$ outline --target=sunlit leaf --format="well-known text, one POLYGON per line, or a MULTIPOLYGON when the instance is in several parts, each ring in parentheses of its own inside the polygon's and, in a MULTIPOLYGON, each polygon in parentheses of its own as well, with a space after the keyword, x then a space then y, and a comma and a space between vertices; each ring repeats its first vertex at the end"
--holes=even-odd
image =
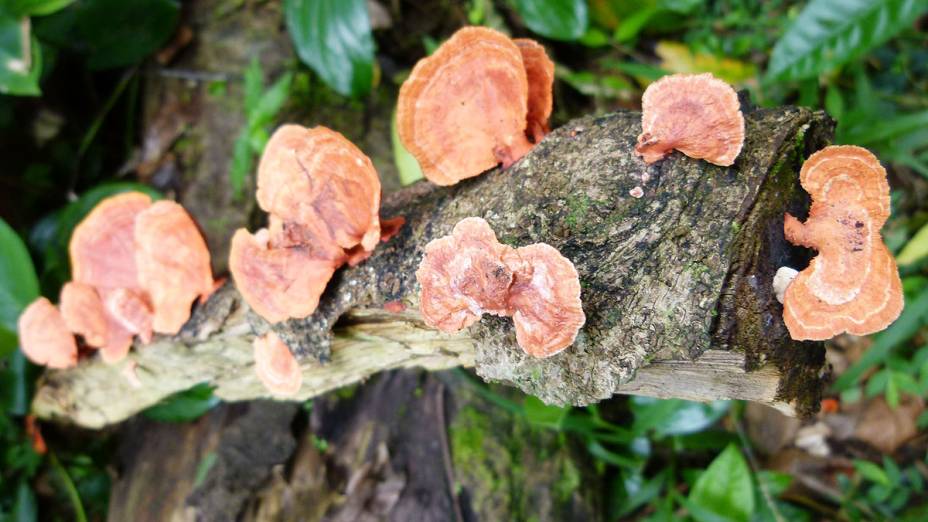
POLYGON ((586 33, 589 25, 587 4, 586 0, 515 0, 514 4, 517 11, 528 28, 534 32, 545 37, 557 40, 570 41, 578 40, 586 33))
POLYGON ((407 150, 400 139, 396 127, 396 117, 394 112, 391 121, 391 138, 394 161, 398 171, 400 183, 404 185, 408 185, 423 178, 424 177, 420 166, 417 161, 407 150))
POLYGON ((896 260, 898 264, 903 265, 913 264, 927 257, 928 257, 928 223, 920 228, 918 232, 908 241, 897 256, 896 260))
POLYGON ((917 17, 928 8, 926 0, 812 0, 792 23, 772 51, 765 80, 793 81, 813 77, 862 55, 912 24, 917 17))
POLYGON ((205 383, 201 383, 191 388, 167 397, 158 404, 143 411, 143 415, 154 420, 162 422, 186 422, 200 417, 221 401, 212 394, 213 387, 205 383))
POLYGON ((12 13, 22 16, 42 16, 51 14, 64 8, 74 2, 74 0, 9 0, 9 8, 12 13))
POLYGON ((693 487, 688 498, 689 503, 702 509, 691 513, 697 520, 703 521, 716 520, 716 516, 726 520, 743 521, 749 520, 754 509, 755 502, 750 469, 737 446, 731 444, 720 454, 700 476, 693 487))
POLYGON ((329 86, 342 95, 358 97, 366 95, 373 85, 375 44, 372 36, 366 0, 285 0, 284 9, 287 27, 300 59, 315 71, 329 86))
POLYGON ((893 485, 883 469, 872 462, 861 460, 856 460, 853 462, 854 467, 861 476, 873 482, 887 486, 893 485))
POLYGON ((756 66, 751 63, 704 53, 693 53, 685 44, 669 41, 660 41, 654 51, 661 59, 661 68, 672 73, 699 73, 708 72, 721 79, 733 85, 743 85, 752 82, 756 77, 757 73, 756 66))
POLYGON ((42 68, 42 55, 37 41, 32 37, 28 18, 13 15, 0 6, 0 94, 35 96, 40 95, 39 80, 42 68))
POLYGON ((20 237, 4 220, 0 219, 0 280, 0 327, 12 332, 16 331, 17 320, 22 310, 31 302, 39 296, 39 290, 38 281, 32 260, 24 243, 20 237))

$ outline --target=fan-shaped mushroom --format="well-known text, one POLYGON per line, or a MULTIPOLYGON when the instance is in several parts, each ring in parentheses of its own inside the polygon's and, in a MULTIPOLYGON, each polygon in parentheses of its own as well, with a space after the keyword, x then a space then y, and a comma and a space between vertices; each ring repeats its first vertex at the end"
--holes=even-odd
POLYGON ((380 238, 379 212, 381 189, 379 178, 369 158, 351 142, 338 133, 324 127, 306 128, 296 125, 284 125, 275 132, 269 141, 259 164, 257 198, 262 209, 281 219, 283 223, 295 223, 301 225, 315 242, 329 242, 348 250, 360 244, 367 251, 373 250, 380 238))
POLYGON ((240 229, 233 236, 229 260, 229 267, 237 288, 247 303, 260 315, 270 322, 275 323, 291 318, 305 318, 315 310, 320 297, 338 265, 333 260, 313 257, 312 246, 292 246, 284 248, 271 248, 269 231, 262 229, 253 236, 244 229, 240 229))
POLYGON ((136 217, 152 204, 149 196, 136 192, 129 192, 107 198, 98 204, 75 229, 70 241, 69 248, 73 280, 100 288, 139 288, 135 257, 134 226, 136 217))
POLYGON ((92 286, 71 281, 64 284, 61 290, 59 300, 59 308, 64 321, 68 329, 72 332, 82 336, 86 344, 93 347, 99 348, 105 345, 107 336, 107 322, 106 313, 101 299, 97 292, 92 286))
POLYGON ((272 394, 278 396, 292 396, 298 392, 302 384, 302 374, 299 364, 287 346, 274 332, 270 331, 262 337, 257 337, 253 342, 255 365, 255 370, 259 379, 272 394))
POLYGON ((58 309, 47 298, 39 297, 23 311, 18 320, 18 332, 20 345, 24 355, 35 364, 44 365, 50 368, 62 369, 75 366, 77 362, 77 347, 74 337, 68 328, 58 309))
POLYGON ((500 315, 506 314, 509 288, 512 282, 512 274, 501 258, 510 248, 499 243, 494 233, 486 221, 476 216, 460 221, 454 228, 451 235, 432 240, 425 248, 425 255, 416 273, 421 288, 420 307, 425 323, 446 332, 457 331, 477 321, 484 312, 500 315))
POLYGON ((553 107, 554 64, 547 55, 544 47, 534 40, 525 38, 513 39, 520 51, 527 77, 528 87, 527 110, 527 122, 526 133, 537 144, 550 130, 548 123, 553 107))
POLYGON ((208 248, 196 225, 184 208, 173 201, 157 201, 138 215, 135 222, 135 258, 140 286, 148 294, 153 308, 152 327, 156 332, 175 335, 189 318, 191 305, 198 296, 207 295, 214 289, 208 248))
POLYGON ((419 61, 401 88, 398 101, 396 123, 399 136, 404 145, 417 160, 427 178, 438 185, 452 185, 463 179, 476 176, 500 163, 506 168, 532 148, 525 135, 529 87, 520 49, 506 36, 489 28, 467 27, 458 31, 431 55, 419 61))
POLYGON ((556 354, 572 344, 585 321, 580 295, 581 291, 578 274, 572 262, 560 254, 555 248, 542 242, 517 249, 506 256, 506 262, 515 274, 509 297, 509 313, 513 317, 518 344, 528 353, 536 357, 546 357, 556 354))
POLYGON ((131 334, 139 336, 143 343, 151 342, 152 332, 152 313, 149 305, 144 296, 138 292, 125 288, 117 289, 105 289, 101 291, 104 307, 108 315, 123 329, 131 334))
POLYGON ((890 213, 889 189, 885 171, 875 156, 865 149, 854 146, 830 146, 812 155, 802 166, 800 180, 803 187, 813 197, 808 219, 803 224, 789 214, 785 215, 784 232, 789 242, 818 250, 818 255, 795 278, 786 289, 784 297, 784 320, 793 339, 824 340, 844 332, 862 336, 884 329, 898 317, 903 307, 901 283, 894 259, 882 241, 880 230, 890 213))
POLYGON ((648 164, 659 160, 675 149, 692 158, 701 159, 720 166, 730 166, 740 153, 744 139, 744 121, 737 94, 731 86, 709 73, 695 75, 679 74, 666 76, 648 86, 642 97, 642 133, 637 140, 636 151, 648 164))

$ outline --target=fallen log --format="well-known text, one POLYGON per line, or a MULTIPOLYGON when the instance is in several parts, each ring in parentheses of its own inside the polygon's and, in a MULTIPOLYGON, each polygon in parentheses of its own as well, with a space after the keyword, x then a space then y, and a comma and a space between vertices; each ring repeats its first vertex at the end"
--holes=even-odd
MULTIPOLYGON (((550 403, 584 405, 621 392, 701 400, 744 399, 771 404, 787 412, 806 414, 816 409, 821 390, 822 344, 792 342, 786 331, 770 283, 779 265, 804 266, 808 252, 789 245, 782 236, 783 211, 804 215, 808 200, 796 177, 803 158, 827 143, 833 128, 825 115, 798 108, 746 109, 746 145, 733 168, 721 168, 677 154, 648 167, 632 151, 640 127, 640 113, 628 112, 577 119, 556 130, 516 165, 503 172, 496 170, 446 189, 422 182, 384 197, 383 216, 404 215, 407 221, 400 234, 381 246, 362 264, 335 274, 314 316, 272 326, 301 359, 305 384, 294 400, 306 399, 388 369, 420 366, 431 370, 472 365, 483 379, 511 384, 550 403), (527 357, 516 344, 512 322, 492 316, 453 336, 425 327, 418 313, 418 287, 414 275, 425 244, 468 216, 484 216, 503 242, 517 246, 546 241, 573 261, 580 275, 587 322, 572 347, 546 360, 527 357), (394 300, 403 303, 405 311, 391 314, 383 305, 394 300), (635 186, 643 189, 643 198, 629 195, 635 186)), ((91 358, 72 370, 48 372, 40 382, 32 408, 38 416, 94 428, 118 422, 172 394, 204 381, 215 386, 217 396, 233 402, 267 396, 253 372, 251 339, 273 328, 250 310, 230 283, 197 310, 180 335, 137 347, 128 359, 113 367, 91 358)))

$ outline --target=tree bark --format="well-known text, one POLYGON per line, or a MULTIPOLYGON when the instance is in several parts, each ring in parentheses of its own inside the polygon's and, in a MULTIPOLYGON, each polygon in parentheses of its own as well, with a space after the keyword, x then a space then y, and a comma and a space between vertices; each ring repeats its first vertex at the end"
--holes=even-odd
POLYGON ((804 267, 809 252, 789 246, 781 233, 784 210, 803 215, 808 201, 796 175, 804 157, 828 143, 833 127, 825 115, 798 108, 745 109, 747 142, 733 168, 721 168, 676 153, 649 167, 634 154, 633 146, 640 131, 640 113, 626 112, 576 119, 553 132, 507 172, 496 170, 446 189, 423 182, 384 197, 382 216, 404 215, 406 223, 399 235, 378 247, 370 260, 335 274, 314 316, 271 326, 251 311, 230 284, 199 308, 180 335, 137 347, 127 361, 112 367, 91 359, 68 371, 46 373, 32 406, 37 415, 97 427, 122 420, 168 395, 202 381, 216 385, 216 394, 229 401, 265 397, 252 369, 251 340, 273 328, 302 360, 305 382, 296 399, 305 399, 392 368, 418 366, 433 369, 472 365, 483 379, 511 384, 550 403, 584 405, 620 392, 703 400, 722 398, 754 400, 774 405, 785 411, 807 414, 817 409, 821 389, 822 343, 798 343, 789 338, 770 284, 778 266, 804 267), (426 242, 449 233, 454 224, 468 215, 486 217, 504 243, 519 246, 539 242, 549 243, 574 262, 580 275, 586 323, 573 346, 547 360, 527 357, 517 345, 510 320, 490 316, 457 335, 443 335, 425 326, 418 313, 418 287, 414 275, 426 242), (403 302, 407 311, 393 314, 382 308, 389 301, 403 302), (132 364, 141 386, 134 388, 125 368, 132 364), (635 186, 644 189, 641 199, 629 195, 635 186))

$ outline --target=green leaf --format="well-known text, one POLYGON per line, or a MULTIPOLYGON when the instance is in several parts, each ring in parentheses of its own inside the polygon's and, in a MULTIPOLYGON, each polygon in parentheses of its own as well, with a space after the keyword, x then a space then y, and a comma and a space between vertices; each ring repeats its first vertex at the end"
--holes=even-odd
POLYGON ((718 419, 728 411, 731 404, 727 401, 716 401, 707 404, 675 399, 658 399, 647 397, 635 396, 630 399, 631 409, 635 417, 633 424, 633 431, 637 434, 643 434, 647 431, 653 429, 657 436, 682 435, 701 431, 715 423, 718 419))
POLYGON ((13 15, 0 6, 0 94, 6 94, 32 96, 40 96, 39 82, 42 66, 42 54, 38 43, 31 34, 29 19, 13 15))
POLYGON ((245 180, 252 167, 254 152, 250 142, 250 135, 247 129, 243 129, 238 136, 234 144, 232 163, 230 170, 230 183, 233 190, 233 195, 236 200, 240 199, 242 195, 245 180))
POLYGON ((329 86, 342 95, 360 97, 368 94, 373 84, 374 57, 375 47, 365 0, 284 0, 284 10, 287 27, 300 59, 315 71, 329 86))
POLYGON ((244 105, 246 115, 251 115, 255 110, 262 95, 264 80, 264 74, 258 59, 255 55, 250 62, 248 67, 244 70, 244 105))
POLYGON ((882 468, 872 462, 861 460, 854 460, 853 464, 858 473, 863 477, 875 483, 887 486, 893 485, 888 476, 882 468))
POLYGON ((21 478, 17 485, 15 501, 13 508, 13 515, 11 520, 18 522, 35 522, 38 518, 38 512, 37 505, 34 493, 29 483, 25 478, 21 478))
POLYGON ((531 423, 557 430, 561 429, 563 422, 569 411, 569 409, 561 407, 546 405, 539 399, 533 396, 526 396, 523 406, 527 420, 531 423))
POLYGON ((136 64, 163 46, 173 34, 179 17, 180 8, 176 0, 88 0, 75 3, 53 15, 41 19, 37 26, 38 33, 42 39, 86 54, 89 69, 107 69, 136 64))
POLYGON ((9 8, 12 13, 22 16, 43 16, 51 14, 64 8, 74 2, 74 0, 9 0, 10 4, 9 8))
POLYGON ((185 422, 197 419, 221 401, 212 394, 213 387, 205 383, 201 383, 187 390, 172 395, 164 399, 158 404, 143 411, 143 415, 151 419, 162 422, 185 422))
POLYGON ((18 318, 23 309, 39 296, 38 279, 29 253, 24 243, 17 233, 4 221, 0 219, 0 280, 0 326, 9 331, 16 331, 18 318))
POLYGON ((917 298, 912 302, 907 303, 898 319, 884 331, 874 336, 874 342, 859 360, 849 368, 835 381, 833 388, 840 392, 852 387, 869 370, 884 361, 895 347, 900 345, 915 335, 928 316, 928 289, 923 289, 917 298))
POLYGON ((391 138, 394 161, 397 168, 400 182, 403 185, 408 185, 423 178, 424 177, 420 166, 417 161, 405 147, 399 137, 396 125, 396 114, 394 110, 391 120, 391 138))
POLYGON ((528 28, 534 32, 548 38, 565 41, 574 41, 579 39, 586 33, 589 24, 587 4, 586 0, 514 0, 514 6, 528 28))
POLYGON ((767 81, 792 81, 813 77, 860 56, 889 39, 910 25, 928 6, 924 0, 812 0, 803 10, 776 44, 772 52, 766 76, 767 81))
POLYGON ((36 367, 30 365, 21 351, 17 350, 10 355, 5 366, 0 371, 0 404, 5 412, 14 415, 21 416, 29 413, 31 396, 31 387, 36 377, 35 373, 36 367))
POLYGON ((928 224, 926 224, 907 242, 896 258, 897 263, 901 265, 908 265, 920 261, 928 256, 928 224))
POLYGON ((288 72, 284 74, 269 88, 259 97, 253 111, 249 115, 249 126, 251 129, 262 128, 272 122, 289 97, 292 74, 288 72))
MULTIPOLYGON (((755 505, 751 475, 747 463, 736 445, 729 445, 698 478, 688 498, 689 503, 723 519, 739 521, 748 521, 754 509, 755 505)), ((703 521, 715 518, 693 512, 693 516, 698 520, 703 521)))

